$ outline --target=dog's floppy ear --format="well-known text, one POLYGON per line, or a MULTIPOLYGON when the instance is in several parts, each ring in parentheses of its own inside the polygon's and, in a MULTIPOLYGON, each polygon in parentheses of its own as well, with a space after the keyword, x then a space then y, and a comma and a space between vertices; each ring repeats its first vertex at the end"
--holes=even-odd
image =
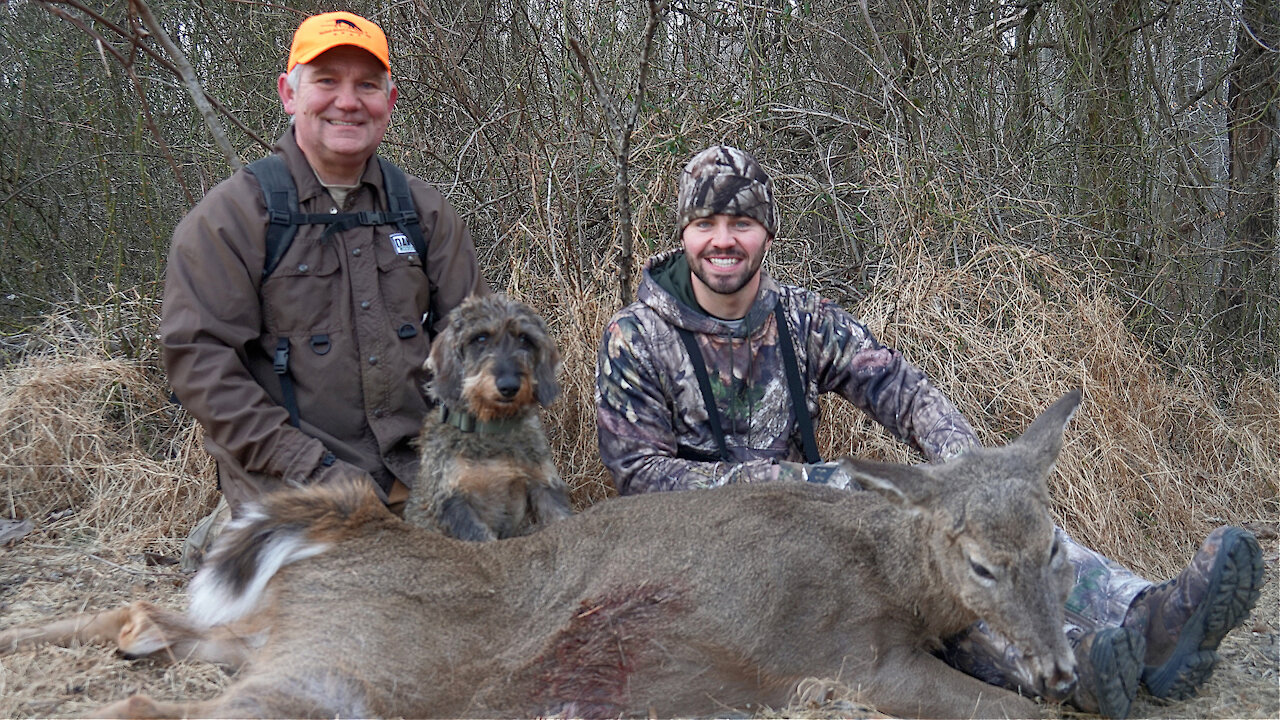
POLYGON ((548 407, 560 394, 561 388, 558 381, 561 359, 555 343, 549 332, 545 322, 533 309, 526 305, 521 305, 521 311, 537 330, 529 335, 535 339, 537 352, 533 378, 536 388, 537 400, 541 406, 548 407))
POLYGON ((455 403, 459 402, 461 390, 458 379, 461 371, 462 363, 461 349, 457 340, 457 319, 447 324, 443 331, 432 342, 430 352, 424 366, 429 376, 428 383, 428 391, 437 401, 455 403))
POLYGON ((538 353, 538 360, 534 372, 538 401, 541 406, 547 407, 557 398, 561 390, 557 377, 560 365, 560 358, 557 348, 547 335, 547 340, 538 353))

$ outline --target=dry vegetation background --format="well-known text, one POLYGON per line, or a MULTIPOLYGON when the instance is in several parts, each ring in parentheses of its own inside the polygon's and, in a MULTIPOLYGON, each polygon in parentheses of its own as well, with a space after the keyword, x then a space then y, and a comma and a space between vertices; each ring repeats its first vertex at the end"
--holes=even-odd
MULTIPOLYGON (((646 254, 669 246, 675 173, 693 151, 722 140, 753 150, 775 176, 784 225, 767 268, 784 280, 812 286, 841 302, 928 372, 991 443, 1006 441, 1070 386, 1086 391, 1054 478, 1057 520, 1078 538, 1154 579, 1175 574, 1214 525, 1241 523, 1261 537, 1269 581, 1253 618, 1226 640, 1223 665, 1200 699, 1165 705, 1141 700, 1134 714, 1151 717, 1280 717, 1280 615, 1276 591, 1280 466, 1280 318, 1276 269, 1278 5, 1264 0, 950 3, 620 2, 588 5, 490 0, 344 3, 379 21, 390 33, 401 96, 383 152, 441 187, 469 222, 490 282, 543 312, 563 352, 565 395, 545 417, 560 467, 582 508, 611 494, 596 452, 592 388, 596 341, 646 254)), ((0 626, 144 597, 179 606, 187 578, 171 565, 190 526, 217 501, 199 427, 169 400, 154 338, 167 238, 180 215, 239 162, 255 159, 285 126, 273 89, 291 29, 303 14, 337 8, 327 3, 174 2, 9 0, 0 11, 0 412, 0 521, 30 521, 30 530, 0 547, 0 626)), ((33 650, 0 657, 0 717, 76 714, 139 689, 168 698, 211 696, 228 678, 210 665, 124 662, 97 648, 33 650)), ((913 462, 910 452, 840 402, 827 402, 819 437, 825 451, 913 462)), ((852 693, 837 689, 824 707, 778 709, 787 715, 867 715, 852 693)))

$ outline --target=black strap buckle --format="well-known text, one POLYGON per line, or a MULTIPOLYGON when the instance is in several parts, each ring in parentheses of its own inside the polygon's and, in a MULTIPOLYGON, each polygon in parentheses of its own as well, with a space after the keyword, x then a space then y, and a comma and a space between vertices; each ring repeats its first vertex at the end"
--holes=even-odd
POLYGON ((284 375, 288 373, 289 353, 289 340, 286 338, 279 338, 273 360, 273 369, 276 375, 284 375))

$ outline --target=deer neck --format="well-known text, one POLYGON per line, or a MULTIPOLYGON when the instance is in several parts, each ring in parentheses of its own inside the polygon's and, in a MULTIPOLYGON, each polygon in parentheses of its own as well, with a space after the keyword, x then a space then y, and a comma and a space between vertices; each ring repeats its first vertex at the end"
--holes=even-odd
POLYGON ((920 514, 903 511, 889 514, 884 532, 894 540, 886 550, 895 554, 902 560, 886 564, 886 590, 899 597, 912 598, 913 613, 927 633, 942 637, 952 635, 973 624, 979 618, 960 602, 958 596, 947 581, 943 569, 947 559, 941 555, 945 548, 945 533, 929 518, 920 514))

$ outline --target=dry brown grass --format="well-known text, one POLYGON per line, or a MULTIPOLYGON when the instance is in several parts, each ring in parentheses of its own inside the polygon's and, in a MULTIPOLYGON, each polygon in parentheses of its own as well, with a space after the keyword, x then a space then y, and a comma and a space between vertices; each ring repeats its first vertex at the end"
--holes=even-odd
MULTIPOLYGON (((1166 577, 1184 564, 1209 528, 1225 522, 1249 525, 1264 539, 1270 580, 1276 575, 1277 479, 1280 475, 1280 378, 1253 373, 1224 384, 1190 346, 1182 368, 1164 368, 1124 326, 1124 312, 1098 287, 1044 256, 1013 246, 988 246, 957 269, 904 244, 872 294, 851 308, 882 338, 922 366, 971 418, 985 442, 1007 441, 1068 387, 1083 386, 1086 401, 1070 427, 1053 489, 1058 519, 1074 536, 1153 577, 1166 577)), ((58 315, 31 336, 32 353, 0 371, 0 492, 8 515, 34 519, 36 530, 0 555, 0 624, 7 625, 83 608, 104 609, 138 596, 179 607, 186 578, 170 567, 152 565, 157 556, 175 556, 183 535, 215 501, 212 463, 200 448, 200 430, 170 403, 153 356, 122 360, 115 338, 123 332, 146 337, 154 323, 154 308, 139 307, 132 329, 58 315)), ((558 461, 580 507, 601 501, 612 493, 596 453, 592 390, 596 342, 615 304, 609 279, 572 280, 516 271, 508 291, 543 312, 564 354, 563 397, 545 419, 558 461)), ((209 698, 226 683, 224 674, 205 664, 127 663, 98 648, 28 650, 0 658, 0 717, 31 717, 76 713, 140 689, 167 698, 209 698)), ((1270 581, 1253 620, 1224 643, 1224 664, 1200 698, 1168 706, 1140 700, 1134 714, 1147 717, 1274 717, 1280 714, 1276 583, 1270 581)), ((908 462, 912 454, 841 402, 826 402, 820 441, 828 453, 847 452, 908 462)), ((852 693, 835 690, 828 704, 779 710, 779 715, 812 717, 873 716, 852 693)), ((813 282, 814 267, 798 244, 772 269, 785 279, 813 282)))
MULTIPOLYGON (((166 552, 216 500, 212 459, 203 451, 200 427, 168 399, 168 390, 153 358, 124 359, 117 353, 116 339, 127 331, 107 326, 108 307, 83 311, 89 320, 76 319, 69 313, 54 315, 33 332, 32 346, 38 350, 0 372, 0 471, 5 479, 2 498, 10 515, 40 521, 56 516, 76 519, 61 531, 67 539, 87 545, 131 545, 150 552, 166 552)), ((135 320, 145 324, 154 319, 143 315, 135 320)))
MULTIPOLYGON (((903 249, 893 280, 854 310, 886 342, 918 362, 971 419, 985 443, 1005 442, 1017 435, 1042 409, 1074 385, 1084 388, 1085 400, 1072 423, 1052 486, 1058 522, 1083 542, 1154 577, 1166 577, 1182 566, 1210 529, 1221 524, 1274 523, 1278 517, 1277 482, 1280 477, 1280 422, 1276 421, 1277 378, 1253 374, 1241 378, 1220 398, 1213 368, 1197 365, 1192 351, 1182 368, 1163 367, 1125 327, 1123 312, 1104 290, 1035 251, 1004 245, 987 247, 957 270, 921 252, 903 249)), ((856 410, 833 400, 825 426, 829 450, 913 461, 910 451, 875 429, 856 410)))

